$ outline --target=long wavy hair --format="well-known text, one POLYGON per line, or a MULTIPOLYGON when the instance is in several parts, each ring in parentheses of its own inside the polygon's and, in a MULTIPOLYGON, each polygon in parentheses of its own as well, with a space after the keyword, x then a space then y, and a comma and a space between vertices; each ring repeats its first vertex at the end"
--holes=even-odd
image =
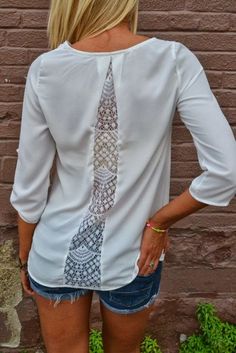
POLYGON ((93 37, 117 25, 123 21, 129 23, 129 28, 135 35, 137 31, 138 13, 138 4, 139 0, 51 0, 48 19, 47 32, 50 48, 53 49, 66 40, 73 43, 86 37, 93 37))

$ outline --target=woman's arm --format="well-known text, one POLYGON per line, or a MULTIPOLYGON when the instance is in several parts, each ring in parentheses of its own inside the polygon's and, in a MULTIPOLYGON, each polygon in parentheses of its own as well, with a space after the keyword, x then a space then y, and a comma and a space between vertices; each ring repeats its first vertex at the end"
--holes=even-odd
POLYGON ((156 269, 158 265, 161 254, 164 249, 165 254, 169 247, 169 243, 168 228, 174 224, 174 223, 190 214, 195 212, 198 210, 207 206, 207 204, 201 202, 193 198, 189 192, 189 189, 186 189, 185 191, 167 204, 161 208, 150 218, 155 224, 155 226, 161 229, 167 229, 167 232, 161 233, 157 233, 150 228, 145 228, 142 237, 140 259, 139 257, 138 265, 140 270, 138 274, 146 275, 156 269), (154 267, 152 270, 149 265, 151 261, 154 261, 154 267))
POLYGON ((47 203, 48 191, 50 184, 50 173, 53 163, 54 157, 56 153, 56 145, 50 131, 45 117, 41 107, 39 94, 40 82, 40 72, 42 69, 42 54, 32 62, 28 71, 24 94, 19 143, 17 151, 18 155, 12 191, 10 197, 10 203, 18 213, 22 220, 29 224, 36 224, 39 220, 47 203))
POLYGON ((19 246, 19 256, 21 260, 22 264, 23 263, 27 262, 28 258, 28 255, 31 247, 33 235, 35 229, 37 225, 37 223, 29 223, 24 221, 18 214, 18 226, 19 246))
MULTIPOLYGON (((18 212, 18 225, 19 247, 19 258, 21 263, 26 265, 26 269, 27 269, 28 257, 32 242, 33 234, 36 227, 37 223, 30 223, 26 222, 20 217, 18 212)), ((28 276, 28 269, 27 271, 25 268, 20 271, 20 277, 22 286, 25 292, 30 295, 34 295, 34 292, 31 287, 30 284, 28 276)))
POLYGON ((173 225, 176 222, 200 209, 204 208, 208 205, 197 200, 192 197, 188 188, 185 191, 160 209, 154 214, 151 218, 155 223, 158 226, 162 229, 166 229, 173 225))
MULTIPOLYGON (((33 236, 36 226, 40 219, 46 205, 48 196, 48 191, 50 183, 50 173, 56 151, 56 145, 50 131, 40 103, 40 73, 42 70, 43 53, 32 62, 29 68, 25 87, 21 123, 21 127, 19 140, 18 155, 12 191, 10 197, 10 203, 17 212, 18 216, 19 256, 22 263, 27 262, 29 253, 31 247, 33 236)), ((28 294, 32 294, 26 273, 23 269, 20 272, 21 281, 24 289, 28 294)))
MULTIPOLYGON (((236 144, 233 132, 216 99, 212 92, 204 70, 197 57, 184 44, 177 42, 173 42, 173 50, 176 66, 176 77, 178 81, 178 89, 176 106, 181 119, 192 136, 202 173, 193 179, 188 189, 167 204, 149 217, 162 229, 167 229, 177 221, 208 205, 221 206, 228 206, 231 200, 236 195, 236 144)), ((152 260, 155 264, 154 269, 156 268, 163 249, 166 250, 168 241, 168 231, 163 233, 157 233, 150 228, 145 228, 142 239, 139 265, 141 274, 148 273, 150 269, 149 265, 152 260)))
POLYGON ((181 119, 192 136, 197 152, 199 164, 203 172, 193 179, 188 189, 169 203, 155 213, 152 218, 162 227, 168 227, 184 217, 208 205, 221 206, 227 206, 236 193, 236 144, 233 132, 216 99, 212 92, 204 70, 196 56, 185 46, 182 43, 174 42, 175 48, 176 72, 178 83, 177 109, 181 119))

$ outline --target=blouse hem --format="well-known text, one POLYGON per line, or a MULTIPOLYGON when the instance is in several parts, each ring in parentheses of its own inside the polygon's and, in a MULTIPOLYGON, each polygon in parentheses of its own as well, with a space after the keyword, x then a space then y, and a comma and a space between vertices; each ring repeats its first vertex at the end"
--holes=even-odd
POLYGON ((77 289, 81 289, 100 290, 105 291, 117 289, 122 287, 128 284, 133 281, 135 277, 136 277, 138 272, 134 272, 127 282, 121 285, 122 286, 110 287, 91 287, 81 286, 77 287, 72 285, 60 284, 56 284, 55 286, 50 283, 44 283, 39 280, 33 275, 32 275, 30 270, 28 268, 28 272, 30 276, 34 280, 40 284, 44 286, 51 287, 51 288, 64 287, 77 289))

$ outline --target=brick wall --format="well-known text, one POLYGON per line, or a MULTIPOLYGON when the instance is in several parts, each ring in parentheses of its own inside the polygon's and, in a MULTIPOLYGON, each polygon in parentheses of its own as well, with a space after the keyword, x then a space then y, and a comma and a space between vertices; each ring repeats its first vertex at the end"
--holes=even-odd
MULTIPOLYGON (((0 198, 1 202, 0 227, 0 352, 18 352, 28 347, 28 352, 39 352, 41 340, 37 311, 33 298, 22 292, 17 266, 18 245, 16 215, 9 203, 9 198, 15 169, 25 77, 30 63, 41 53, 47 50, 46 28, 49 2, 45 0, 0 0, 0 164, 0 198)), ((236 323, 236 285, 235 281, 236 271, 236 202, 235 197, 227 208, 209 206, 172 225, 170 232, 171 246, 166 258, 162 281, 162 289, 150 319, 149 333, 156 334, 164 353, 176 353, 180 333, 191 334, 198 326, 195 316, 196 304, 200 301, 207 301, 215 304, 221 319, 236 323)), ((142 0, 140 4, 139 27, 138 33, 182 42, 195 52, 206 71, 212 89, 234 131, 236 127, 236 2, 228 0, 214 0, 207 2, 203 0, 142 0)), ((174 121, 172 147, 171 199, 185 190, 193 178, 201 172, 191 136, 176 113, 174 121)), ((101 319, 99 313, 97 298, 95 296, 92 311, 92 327, 101 328, 101 319)))

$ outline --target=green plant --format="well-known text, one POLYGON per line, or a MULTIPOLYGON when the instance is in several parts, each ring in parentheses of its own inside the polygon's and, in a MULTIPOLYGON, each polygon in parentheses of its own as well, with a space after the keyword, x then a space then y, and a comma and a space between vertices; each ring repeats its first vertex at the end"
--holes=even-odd
POLYGON ((156 339, 154 339, 149 336, 145 336, 145 337, 142 343, 141 344, 141 353, 161 353, 160 348, 158 346, 156 339))
POLYGON ((187 340, 181 344, 180 353, 236 353, 236 326, 227 322, 222 322, 217 316, 215 307, 210 303, 199 303, 196 312, 198 320, 200 324, 200 328, 201 330, 200 335, 196 336, 196 335, 189 336, 187 340))
MULTIPOLYGON (((91 329, 90 332, 89 340, 90 348, 90 353, 104 353, 103 347, 102 334, 99 330, 93 329, 91 329)), ((149 336, 146 336, 141 344, 141 353, 161 353, 161 352, 158 346, 157 341, 149 336)))
POLYGON ((95 329, 91 329, 90 332, 89 341, 90 349, 90 353, 102 353, 104 352, 103 347, 102 334, 103 333, 95 329))

